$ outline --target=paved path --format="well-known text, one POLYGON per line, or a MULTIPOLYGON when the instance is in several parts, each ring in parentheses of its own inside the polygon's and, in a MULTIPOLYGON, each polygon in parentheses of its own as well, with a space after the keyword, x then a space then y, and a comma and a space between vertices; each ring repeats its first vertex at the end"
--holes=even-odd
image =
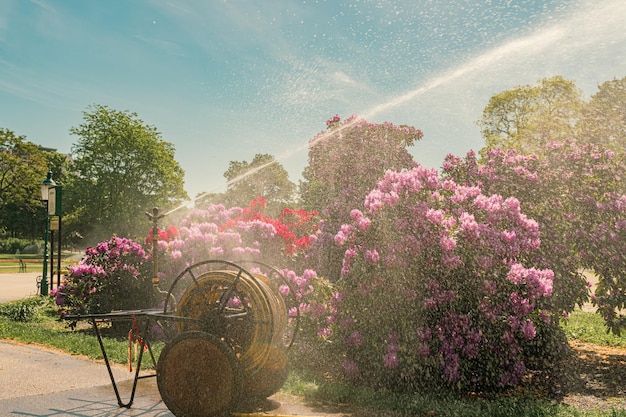
MULTIPOLYGON (((17 344, 0 340, 0 416, 23 416, 46 417, 68 416, 81 417, 118 417, 123 416, 174 417, 160 398, 155 378, 146 378, 139 381, 133 405, 130 409, 119 407, 104 364, 96 361, 30 345, 17 344)), ((250 416, 249 412, 254 411, 256 415, 268 417, 273 416, 350 417, 377 417, 381 414, 370 410, 348 408, 328 404, 308 403, 302 398, 279 392, 265 401, 259 408, 234 415, 240 417, 250 416)), ((125 366, 117 365, 113 369, 123 402, 128 400, 131 391, 133 374, 129 373, 125 366)))
MULTIPOLYGON (((131 415, 172 416, 160 400, 158 391, 147 389, 142 396, 139 391, 136 400, 138 408, 131 413, 122 413, 117 404, 107 371, 104 363, 36 346, 12 343, 8 341, 0 341, 0 416, 20 415, 33 416, 104 416, 131 415), (162 414, 140 414, 140 410, 149 407, 153 410, 160 405, 162 414)), ((125 381, 120 389, 122 393, 131 392, 128 382, 133 377, 124 366, 114 366, 113 371, 117 381, 125 381)))
POLYGON ((41 272, 27 272, 23 273, 0 273, 0 303, 29 297, 38 295, 37 278, 41 276, 41 272))

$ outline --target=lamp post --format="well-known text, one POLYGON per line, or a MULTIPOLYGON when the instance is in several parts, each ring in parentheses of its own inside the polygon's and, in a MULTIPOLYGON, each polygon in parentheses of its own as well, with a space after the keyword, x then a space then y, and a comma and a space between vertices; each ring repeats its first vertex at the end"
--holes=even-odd
POLYGON ((56 183, 52 179, 52 171, 49 171, 45 180, 41 184, 41 199, 45 202, 46 206, 45 232, 44 237, 43 269, 40 287, 40 295, 44 296, 48 294, 47 266, 48 260, 48 239, 49 231, 50 189, 56 187, 56 183))

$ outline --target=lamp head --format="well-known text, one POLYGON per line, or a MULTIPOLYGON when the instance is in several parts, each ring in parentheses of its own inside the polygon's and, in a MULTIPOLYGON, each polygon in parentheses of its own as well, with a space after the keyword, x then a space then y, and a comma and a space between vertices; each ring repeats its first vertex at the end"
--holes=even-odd
POLYGON ((41 183, 41 199, 44 201, 48 201, 49 197, 49 189, 56 186, 56 184, 52 178, 52 171, 50 170, 47 174, 47 176, 45 180, 41 183))

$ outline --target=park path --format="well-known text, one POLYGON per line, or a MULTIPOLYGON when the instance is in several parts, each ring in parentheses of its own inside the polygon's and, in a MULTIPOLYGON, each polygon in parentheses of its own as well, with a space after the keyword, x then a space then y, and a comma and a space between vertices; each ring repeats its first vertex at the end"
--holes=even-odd
POLYGON ((25 272, 23 273, 0 273, 0 303, 29 297, 38 295, 38 291, 37 278, 41 276, 41 272, 25 272))

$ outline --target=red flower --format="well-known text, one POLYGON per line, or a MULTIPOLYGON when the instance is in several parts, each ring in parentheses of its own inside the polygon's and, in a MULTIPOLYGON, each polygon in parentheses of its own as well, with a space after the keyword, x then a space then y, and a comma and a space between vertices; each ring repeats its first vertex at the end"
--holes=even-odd
POLYGON ((179 237, 179 232, 177 228, 175 226, 171 225, 172 226, 167 227, 166 232, 170 239, 174 239, 179 237))
POLYGON ((283 241, 285 245, 284 252, 288 255, 292 255, 298 250, 306 248, 310 243, 308 235, 316 231, 317 225, 311 224, 313 219, 317 212, 308 212, 304 210, 296 210, 285 208, 282 212, 280 218, 275 219, 260 212, 266 205, 266 200, 262 197, 257 197, 251 201, 248 207, 243 208, 240 216, 228 220, 217 228, 221 232, 235 228, 238 222, 248 222, 256 220, 264 222, 273 226, 277 234, 283 241), (305 235, 302 237, 296 237, 299 235, 305 235))

